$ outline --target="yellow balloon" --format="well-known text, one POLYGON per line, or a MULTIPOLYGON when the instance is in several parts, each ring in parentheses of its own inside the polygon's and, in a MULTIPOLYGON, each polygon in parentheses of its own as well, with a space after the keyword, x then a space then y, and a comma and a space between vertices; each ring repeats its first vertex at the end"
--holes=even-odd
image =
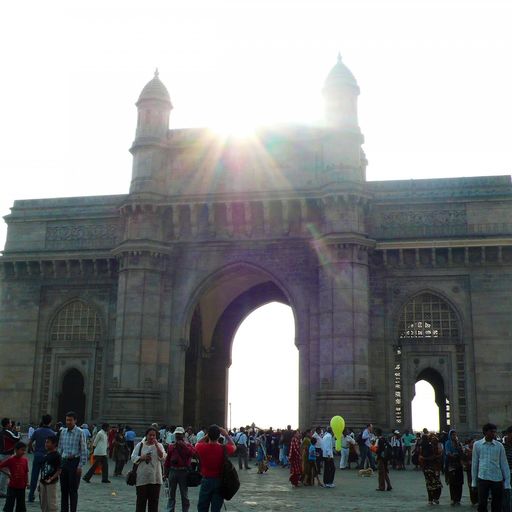
POLYGON ((330 422, 330 425, 337 439, 341 439, 345 426, 345 422, 343 418, 342 417, 338 415, 333 417, 330 422))

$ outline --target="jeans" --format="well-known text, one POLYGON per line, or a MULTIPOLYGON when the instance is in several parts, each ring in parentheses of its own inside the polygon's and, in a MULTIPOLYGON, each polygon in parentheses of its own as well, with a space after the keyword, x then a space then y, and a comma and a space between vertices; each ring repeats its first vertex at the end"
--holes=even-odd
POLYGON ((324 485, 329 485, 333 484, 334 480, 335 472, 335 466, 333 458, 324 458, 324 466, 323 481, 324 485))
POLYGON ((3 512, 26 512, 25 495, 25 489, 16 489, 9 487, 7 490, 7 496, 3 512))
POLYGON ((289 461, 287 455, 289 452, 289 445, 285 445, 284 443, 283 448, 282 465, 285 466, 289 465, 289 461))
POLYGON ((176 491, 178 486, 179 486, 182 508, 182 512, 188 512, 190 506, 190 502, 188 498, 187 476, 188 470, 187 468, 181 469, 175 469, 171 468, 169 471, 169 496, 166 509, 167 512, 174 512, 176 503, 176 491))
POLYGON ((350 450, 347 446, 347 448, 342 448, 341 453, 340 465, 340 469, 345 469, 350 466, 349 465, 349 454, 350 450))
MULTIPOLYGON (((0 472, 0 494, 6 495, 7 491, 7 486, 8 478, 7 474, 1 471, 0 472)), ((10 457, 12 455, 6 455, 0 454, 0 461, 2 461, 10 457)))
POLYGON ((84 477, 84 480, 89 481, 95 473, 95 469, 101 464, 102 468, 102 482, 108 482, 108 460, 107 456, 94 456, 94 462, 84 477))
POLYGON ((248 463, 248 451, 247 446, 243 445, 238 445, 237 448, 238 459, 239 469, 242 469, 242 462, 246 470, 249 468, 248 463))
POLYGON ((502 512, 512 512, 512 493, 510 489, 504 489, 503 499, 502 508, 502 512))
POLYGON ((78 500, 78 490, 80 482, 80 475, 76 474, 80 459, 76 458, 74 459, 68 459, 63 461, 62 466, 62 471, 60 476, 61 496, 61 512, 76 512, 78 500))
POLYGON ((34 454, 32 465, 30 485, 30 489, 28 499, 29 501, 33 501, 35 498, 35 492, 38 484, 39 476, 44 459, 45 455, 44 453, 36 452, 34 454))
POLYGON ((487 504, 490 490, 492 494, 491 507, 491 512, 502 512, 503 486, 503 481, 493 481, 478 479, 478 512, 487 512, 487 504))
POLYGON ((224 501, 220 493, 221 478, 209 478, 203 477, 200 489, 197 508, 198 512, 208 512, 211 504, 211 512, 220 512, 224 501))
POLYGON ((384 459, 380 458, 377 463, 378 469, 378 486, 379 490, 383 491, 386 489, 390 489, 392 488, 389 476, 388 461, 384 459))
POLYGON ((147 506, 147 512, 158 512, 160 491, 161 485, 159 484, 147 484, 145 485, 136 486, 136 512, 146 512, 146 504, 147 506))
POLYGON ((360 462, 359 469, 364 469, 365 465, 366 459, 368 459, 369 465, 374 471, 376 469, 371 450, 370 449, 366 444, 364 444, 360 446, 360 462))
POLYGON ((405 464, 410 465, 411 463, 411 457, 412 447, 410 446, 404 446, 404 454, 405 464))

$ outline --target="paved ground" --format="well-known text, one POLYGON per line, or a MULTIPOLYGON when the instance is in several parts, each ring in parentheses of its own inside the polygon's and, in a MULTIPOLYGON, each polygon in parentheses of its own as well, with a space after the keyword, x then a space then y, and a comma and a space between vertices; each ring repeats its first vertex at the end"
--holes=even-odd
MULTIPOLYGON (((389 492, 377 492, 377 475, 369 478, 359 477, 356 470, 337 470, 335 481, 336 487, 332 489, 314 488, 292 488, 288 481, 288 469, 271 468, 266 475, 257 475, 255 469, 240 471, 241 489, 232 501, 226 503, 228 511, 247 512, 295 511, 302 512, 315 512, 346 511, 355 512, 398 511, 403 512, 429 510, 451 510, 448 487, 444 486, 440 505, 432 508, 427 505, 426 493, 423 475, 420 471, 391 471, 391 481, 394 489, 389 492)), ((79 493, 79 512, 86 512, 133 512, 135 505, 135 490, 125 484, 124 479, 111 477, 112 484, 101 484, 101 476, 94 476, 90 484, 81 481, 79 493)), ((190 490, 191 512, 196 511, 198 488, 190 490)), ((465 486, 461 509, 471 510, 467 488, 465 486)), ((160 503, 160 511, 164 512, 166 500, 162 492, 160 503)), ((29 506, 28 512, 39 510, 38 504, 29 506)), ((178 491, 178 504, 175 512, 181 512, 181 504, 178 491)))

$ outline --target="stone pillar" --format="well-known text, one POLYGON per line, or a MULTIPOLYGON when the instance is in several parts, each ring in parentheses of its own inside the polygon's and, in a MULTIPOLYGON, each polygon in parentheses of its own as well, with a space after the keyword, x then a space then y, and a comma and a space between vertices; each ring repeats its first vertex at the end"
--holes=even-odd
POLYGON ((185 378, 186 356, 187 344, 186 340, 176 338, 171 341, 169 367, 170 365, 169 378, 168 409, 168 416, 178 425, 183 423, 183 414, 185 394, 184 391, 185 378))
POLYGON ((120 421, 141 426, 163 419, 164 411, 162 403, 162 387, 159 381, 159 359, 160 313, 165 256, 142 251, 122 253, 119 275, 116 327, 113 361, 113 378, 108 394, 108 407, 106 417, 112 422, 120 421))
POLYGON ((361 240, 342 240, 318 242, 323 255, 319 268, 319 366, 320 388, 317 395, 317 420, 324 423, 336 414, 343 416, 349 425, 361 425, 372 420, 373 414, 369 367, 369 297, 368 240, 361 238, 361 240))

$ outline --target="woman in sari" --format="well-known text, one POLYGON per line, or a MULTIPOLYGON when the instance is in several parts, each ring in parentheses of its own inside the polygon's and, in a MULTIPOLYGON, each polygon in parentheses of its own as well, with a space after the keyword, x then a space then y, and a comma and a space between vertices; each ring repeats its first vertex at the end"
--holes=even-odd
POLYGON ((455 430, 450 430, 448 438, 445 445, 445 465, 445 472, 446 478, 450 491, 451 505, 460 505, 464 481, 463 464, 462 465, 463 455, 463 447, 459 441, 455 430))
POLYGON ((301 446, 302 464, 302 478, 303 484, 307 486, 312 485, 310 474, 309 449, 311 445, 311 432, 309 431, 304 432, 301 446))
POLYGON ((294 435, 291 442, 288 456, 290 465, 290 476, 289 480, 294 487, 298 487, 302 476, 302 467, 301 444, 301 439, 300 432, 297 430, 294 435))
POLYGON ((442 464, 442 449, 437 437, 433 434, 429 435, 424 434, 420 443, 419 460, 422 467, 425 479, 428 496, 428 505, 439 504, 439 499, 441 495, 442 485, 440 478, 440 472, 442 464))

